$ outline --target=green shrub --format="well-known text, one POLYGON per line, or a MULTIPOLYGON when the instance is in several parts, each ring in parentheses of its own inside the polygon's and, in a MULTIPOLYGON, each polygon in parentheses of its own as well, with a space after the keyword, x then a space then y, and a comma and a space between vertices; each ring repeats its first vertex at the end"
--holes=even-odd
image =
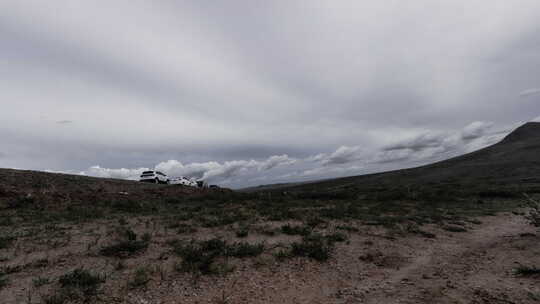
POLYGON ((11 201, 8 201, 8 208, 15 209, 19 209, 26 208, 30 207, 34 205, 36 201, 33 196, 23 196, 25 197, 20 197, 16 199, 12 199, 11 201))
POLYGON ((136 288, 145 287, 150 280, 149 270, 145 267, 140 267, 138 268, 137 268, 132 279, 128 282, 129 287, 132 288, 136 288))
POLYGON ((293 256, 290 250, 283 249, 279 249, 274 255, 274 256, 276 259, 281 261, 289 258, 293 257, 293 256))
POLYGON ((9 282, 9 280, 4 273, 0 272, 0 290, 6 286, 9 282))
POLYGON ((45 297, 44 298, 43 300, 44 304, 63 304, 73 298, 75 298, 78 296, 71 289, 69 290, 62 289, 62 290, 56 292, 49 296, 45 297))
POLYGON ((325 238, 319 235, 311 235, 303 238, 301 242, 295 242, 291 244, 291 254, 294 256, 308 257, 314 259, 318 261, 326 261, 330 256, 333 249, 332 244, 328 242, 325 238))
POLYGON ((228 245, 227 242, 218 238, 215 238, 203 241, 198 241, 192 240, 188 242, 179 240, 170 242, 174 252, 182 258, 182 262, 178 265, 177 269, 184 272, 194 272, 204 274, 215 274, 222 273, 225 268, 219 267, 217 259, 220 257, 234 257, 241 258, 259 256, 264 250, 264 244, 257 244, 253 245, 246 242, 239 242, 228 245))
POLYGON ((191 233, 197 232, 197 229, 191 225, 190 224, 178 223, 175 228, 178 228, 177 231, 178 234, 182 234, 191 233))
POLYGON ((250 244, 246 242, 238 242, 231 245, 228 245, 226 251, 226 255, 229 256, 241 258, 248 257, 252 257, 260 255, 264 250, 265 247, 264 244, 250 244))
POLYGON ((324 224, 328 223, 327 222, 319 217, 315 216, 316 217, 311 217, 306 220, 306 225, 312 228, 314 228, 320 225, 324 224))
POLYGON ((141 239, 143 242, 150 243, 150 242, 152 239, 152 235, 149 233, 147 232, 142 235, 141 239))
POLYGON ((344 233, 336 232, 325 236, 326 239, 329 244, 333 244, 337 242, 343 242, 347 240, 348 239, 346 235, 344 233))
POLYGON ((306 226, 291 226, 290 224, 286 224, 286 225, 281 226, 281 232, 288 235, 301 235, 303 236, 308 235, 310 234, 312 229, 310 227, 306 226))
POLYGON ((11 236, 0 236, 0 249, 4 249, 9 247, 13 242, 16 238, 11 236))
POLYGON ((32 280, 34 287, 36 287, 37 288, 50 283, 50 279, 46 277, 37 277, 32 280))
POLYGON ((467 229, 461 226, 455 225, 446 225, 442 227, 444 228, 442 229, 452 232, 466 232, 467 230, 467 229))
POLYGON ((513 270, 516 275, 527 276, 536 275, 540 274, 540 268, 539 268, 535 266, 528 266, 520 265, 520 266, 513 270))
POLYGON ((105 256, 116 257, 129 257, 134 255, 144 250, 148 247, 148 242, 144 241, 130 240, 125 241, 121 241, 115 244, 109 246, 101 247, 100 253, 105 256))
POLYGON ((247 237, 249 233, 249 229, 247 227, 243 227, 241 228, 235 232, 236 236, 239 238, 243 238, 247 237))
POLYGON ((62 288, 74 288, 82 291, 85 296, 95 295, 100 284, 105 283, 105 277, 97 274, 94 274, 87 270, 82 268, 78 268, 68 273, 63 275, 59 278, 59 282, 62 288))
POLYGON ((205 245, 198 244, 193 240, 187 243, 179 241, 175 242, 173 246, 174 247, 173 251, 178 255, 182 257, 182 262, 177 269, 183 272, 192 272, 204 274, 210 274, 214 273, 213 269, 211 266, 215 259, 221 255, 223 251, 220 240, 210 242, 206 241, 205 245))
POLYGON ((336 229, 340 230, 344 230, 350 232, 358 232, 359 230, 358 228, 351 226, 343 225, 339 225, 335 227, 337 228, 336 229))

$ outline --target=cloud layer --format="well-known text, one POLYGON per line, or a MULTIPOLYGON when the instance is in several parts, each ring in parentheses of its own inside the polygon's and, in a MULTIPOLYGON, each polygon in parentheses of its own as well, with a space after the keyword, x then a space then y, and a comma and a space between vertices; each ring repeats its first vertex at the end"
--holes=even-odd
POLYGON ((407 1, 289 1, 159 1, 55 1, 44 4, 34 0, 0 0, 0 113, 1 167, 66 171, 118 177, 131 174, 118 168, 153 168, 159 165, 175 174, 193 175, 226 181, 235 186, 271 181, 309 171, 312 177, 321 177, 369 171, 389 168, 409 166, 433 155, 445 155, 461 144, 464 152, 492 141, 485 131, 540 116, 538 89, 540 85, 540 1, 521 0, 517 3, 505 0, 407 1), (462 129, 474 121, 493 122, 493 127, 481 122, 462 129))

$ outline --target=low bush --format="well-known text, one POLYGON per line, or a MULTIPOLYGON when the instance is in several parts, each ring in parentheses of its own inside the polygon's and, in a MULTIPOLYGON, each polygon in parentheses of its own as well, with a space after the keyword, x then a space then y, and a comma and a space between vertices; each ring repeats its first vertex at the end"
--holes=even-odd
POLYGON ((2 249, 9 248, 9 247, 13 242, 16 238, 11 236, 0 236, 0 249, 2 249))
POLYGON ((36 201, 33 196, 23 196, 25 197, 20 197, 16 199, 12 199, 11 201, 8 201, 8 208, 15 209, 19 209, 26 208, 30 207, 34 205, 36 201))
POLYGON ((520 265, 520 266, 513 270, 516 275, 527 276, 536 275, 540 274, 540 268, 539 268, 535 266, 528 266, 520 265))
POLYGON ((50 279, 46 277, 37 277, 32 280, 34 287, 38 288, 44 285, 46 285, 50 283, 50 279))
POLYGON ((301 235, 303 236, 308 235, 310 234, 312 229, 310 227, 306 226, 291 226, 290 224, 286 224, 286 225, 281 226, 281 232, 288 235, 301 235))
POLYGON ((337 228, 336 229, 340 230, 344 230, 350 232, 358 232, 359 230, 358 228, 351 226, 343 225, 339 225, 335 227, 337 228))
POLYGON ((121 241, 115 244, 107 246, 101 248, 100 253, 105 256, 116 257, 129 257, 134 255, 144 250, 148 247, 148 242, 141 240, 129 240, 125 241, 121 241))
POLYGON ((99 285, 105 282, 105 277, 97 274, 92 273, 84 268, 78 268, 74 270, 61 276, 59 279, 60 286, 63 288, 74 288, 82 292, 85 296, 96 295, 99 285))
POLYGON ((9 283, 9 279, 7 277, 4 273, 0 272, 0 290, 4 288, 9 283))
POLYGON ((250 244, 246 242, 240 242, 229 244, 225 241, 218 238, 214 238, 203 241, 198 241, 192 240, 188 242, 178 240, 170 242, 174 252, 182 258, 182 261, 177 268, 181 271, 186 272, 194 272, 204 274, 216 274, 223 273, 224 268, 219 266, 217 259, 221 257, 234 257, 241 258, 259 256, 264 250, 264 244, 250 244))
POLYGON ((466 228, 461 226, 455 225, 447 225, 443 226, 443 229, 447 231, 454 232, 466 232, 467 230, 466 228))
POLYGON ((215 273, 213 270, 212 265, 215 259, 223 253, 224 244, 219 240, 215 239, 210 241, 212 242, 207 241, 203 244, 199 244, 193 240, 188 242, 177 241, 173 243, 173 251, 182 258, 182 263, 176 268, 183 272, 188 272, 206 274, 211 274, 215 273))
POLYGON ((243 238, 247 237, 249 233, 249 229, 247 227, 243 227, 239 229, 235 232, 235 233, 238 238, 243 238))
POLYGON ((133 289, 138 288, 145 287, 150 280, 149 270, 145 267, 140 267, 138 268, 137 268, 132 279, 128 282, 128 286, 133 289))
POLYGON ((291 255, 294 256, 308 257, 314 259, 318 261, 325 261, 329 259, 333 249, 333 243, 328 241, 326 238, 320 235, 311 235, 303 238, 301 242, 295 242, 291 244, 291 255))
POLYGON ((241 258, 248 257, 252 257, 260 255, 264 251, 265 247, 264 244, 250 244, 246 242, 238 242, 227 246, 226 251, 226 255, 229 256, 241 258))
POLYGON ((337 242, 343 242, 347 240, 348 239, 346 235, 344 233, 338 232, 336 232, 325 236, 326 239, 329 244, 333 244, 337 242))

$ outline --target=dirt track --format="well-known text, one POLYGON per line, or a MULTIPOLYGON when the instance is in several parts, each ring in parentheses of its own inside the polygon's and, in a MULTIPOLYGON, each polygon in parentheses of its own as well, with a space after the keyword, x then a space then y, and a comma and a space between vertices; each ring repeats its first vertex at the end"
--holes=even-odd
POLYGON ((522 262, 531 265, 538 265, 540 261, 539 255, 538 236, 523 235, 523 233, 534 231, 523 218, 510 215, 502 215, 495 217, 484 218, 485 223, 469 233, 457 233, 443 242, 439 240, 418 253, 410 264, 393 273, 376 285, 384 286, 367 297, 365 303, 518 303, 535 302, 533 296, 539 294, 540 288, 537 280, 519 278, 514 275, 512 269, 522 262))

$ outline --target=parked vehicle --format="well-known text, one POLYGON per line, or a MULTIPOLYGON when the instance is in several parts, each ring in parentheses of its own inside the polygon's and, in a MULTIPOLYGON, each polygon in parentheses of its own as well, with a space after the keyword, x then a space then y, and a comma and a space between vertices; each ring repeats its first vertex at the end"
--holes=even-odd
POLYGON ((139 181, 142 182, 149 182, 157 184, 164 183, 162 184, 166 184, 169 182, 169 178, 164 173, 157 171, 143 171, 141 175, 139 181))
POLYGON ((185 177, 181 176, 183 177, 178 177, 170 178, 169 183, 170 184, 179 184, 193 187, 197 187, 197 182, 189 178, 185 177))

